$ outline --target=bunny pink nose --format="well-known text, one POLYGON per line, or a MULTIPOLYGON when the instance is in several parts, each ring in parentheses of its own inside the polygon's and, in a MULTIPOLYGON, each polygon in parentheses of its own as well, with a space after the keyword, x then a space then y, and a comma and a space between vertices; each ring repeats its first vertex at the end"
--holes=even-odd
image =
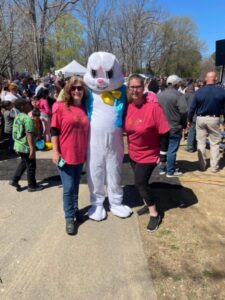
POLYGON ((97 83, 102 84, 105 82, 103 79, 97 79, 97 83))

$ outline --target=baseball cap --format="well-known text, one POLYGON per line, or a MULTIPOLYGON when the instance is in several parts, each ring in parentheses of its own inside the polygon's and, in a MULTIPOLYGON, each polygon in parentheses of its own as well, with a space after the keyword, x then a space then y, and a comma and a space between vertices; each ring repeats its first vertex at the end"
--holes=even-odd
POLYGON ((182 81, 182 79, 176 75, 170 75, 167 79, 167 85, 169 85, 169 84, 173 86, 177 84, 182 81))

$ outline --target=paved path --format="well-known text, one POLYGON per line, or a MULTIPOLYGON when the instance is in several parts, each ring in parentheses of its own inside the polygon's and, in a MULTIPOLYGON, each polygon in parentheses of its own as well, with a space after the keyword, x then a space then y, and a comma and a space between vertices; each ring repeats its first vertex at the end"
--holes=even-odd
MULTIPOLYGON (((109 212, 107 220, 99 223, 87 219, 77 230, 77 235, 72 237, 65 234, 62 206, 62 188, 58 185, 58 181, 52 181, 42 192, 29 193, 25 190, 21 192, 17 192, 7 184, 8 178, 1 178, 0 189, 1 193, 0 202, 0 299, 35 300, 63 299, 74 300, 104 299, 145 300, 157 299, 153 286, 146 259, 143 252, 136 214, 125 220, 117 218, 109 212)), ((80 189, 80 206, 85 214, 89 203, 89 196, 87 186, 84 182, 80 189)), ((42 161, 44 171, 41 179, 48 177, 48 170, 52 168, 50 164, 50 153, 40 153, 38 161, 42 161)), ((0 172, 5 171, 9 162, 0 161, 0 172)), ((10 160, 10 167, 16 161, 10 160)), ((22 181, 22 185, 27 184, 22 181)))

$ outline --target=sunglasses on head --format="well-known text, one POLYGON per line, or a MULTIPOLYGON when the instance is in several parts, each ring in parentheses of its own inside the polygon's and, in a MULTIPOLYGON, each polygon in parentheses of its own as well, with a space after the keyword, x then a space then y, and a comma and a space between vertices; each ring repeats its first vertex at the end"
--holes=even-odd
POLYGON ((79 91, 82 91, 84 89, 83 86, 72 86, 71 89, 71 91, 77 91, 75 90, 79 91))

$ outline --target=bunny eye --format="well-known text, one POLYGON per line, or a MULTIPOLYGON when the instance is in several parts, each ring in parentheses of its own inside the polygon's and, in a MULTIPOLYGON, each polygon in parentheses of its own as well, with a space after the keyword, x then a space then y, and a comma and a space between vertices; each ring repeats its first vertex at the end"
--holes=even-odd
POLYGON ((95 78, 97 74, 96 70, 92 69, 91 71, 92 77, 94 77, 95 78))
POLYGON ((112 69, 106 72, 109 79, 111 79, 113 76, 113 70, 112 69))

